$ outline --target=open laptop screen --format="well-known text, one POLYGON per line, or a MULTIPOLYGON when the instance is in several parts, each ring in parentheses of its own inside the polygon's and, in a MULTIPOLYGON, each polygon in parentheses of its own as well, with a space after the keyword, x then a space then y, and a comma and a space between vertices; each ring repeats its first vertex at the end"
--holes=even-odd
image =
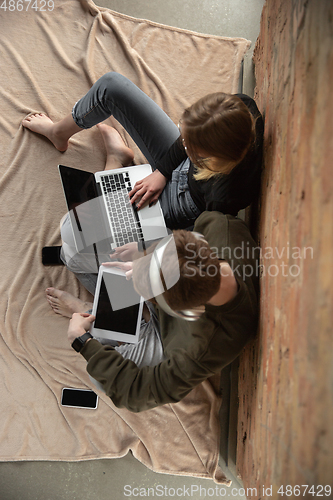
POLYGON ((94 174, 62 165, 58 166, 69 214, 76 248, 78 252, 87 252, 87 248, 91 253, 96 255, 96 260, 100 262, 108 259, 104 257, 110 252, 113 240, 108 222, 105 219, 105 210, 98 193, 94 174))
POLYGON ((59 170, 61 177, 67 203, 68 210, 72 210, 82 203, 85 203, 97 197, 98 195, 96 187, 94 174, 92 173, 68 167, 59 164, 59 170))

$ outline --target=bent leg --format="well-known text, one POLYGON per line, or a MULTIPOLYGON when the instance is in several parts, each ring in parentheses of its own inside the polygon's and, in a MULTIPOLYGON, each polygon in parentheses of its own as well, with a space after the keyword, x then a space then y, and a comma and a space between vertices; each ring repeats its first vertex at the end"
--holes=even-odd
POLYGON ((101 77, 92 87, 85 96, 74 105, 72 115, 75 123, 81 128, 89 128, 103 121, 112 115, 116 118, 130 135, 153 167, 164 155, 179 136, 179 129, 160 107, 134 84, 121 74, 110 72, 101 77))

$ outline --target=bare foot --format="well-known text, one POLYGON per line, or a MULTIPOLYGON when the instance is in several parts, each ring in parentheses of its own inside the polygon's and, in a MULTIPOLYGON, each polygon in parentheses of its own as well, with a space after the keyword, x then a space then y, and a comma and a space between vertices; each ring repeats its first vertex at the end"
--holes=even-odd
POLYGON ((93 304, 88 302, 84 302, 67 292, 51 287, 46 289, 46 298, 55 313, 70 318, 72 318, 73 313, 77 313, 86 312, 91 309, 93 304))
POLYGON ((63 152, 67 150, 68 146, 68 140, 64 139, 55 131, 55 125, 53 121, 49 117, 42 113, 38 114, 34 114, 27 117, 22 121, 22 125, 30 130, 39 134, 43 135, 48 138, 59 151, 63 152))
POLYGON ((98 124, 97 126, 102 135, 105 145, 107 153, 107 160, 105 169, 119 168, 123 166, 129 166, 133 162, 134 156, 133 150, 126 146, 123 140, 120 135, 116 129, 105 124, 98 124))

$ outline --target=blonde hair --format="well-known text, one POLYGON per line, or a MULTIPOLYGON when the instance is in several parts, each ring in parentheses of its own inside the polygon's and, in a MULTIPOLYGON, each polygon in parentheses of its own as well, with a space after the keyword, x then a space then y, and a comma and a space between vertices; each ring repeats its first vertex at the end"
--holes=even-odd
POLYGON ((206 95, 184 111, 181 119, 182 137, 189 157, 197 167, 197 171, 194 176, 196 180, 206 180, 222 174, 229 174, 236 165, 244 158, 255 138, 255 122, 250 111, 238 96, 220 92, 206 95), (206 152, 208 158, 201 158, 196 151, 206 152))

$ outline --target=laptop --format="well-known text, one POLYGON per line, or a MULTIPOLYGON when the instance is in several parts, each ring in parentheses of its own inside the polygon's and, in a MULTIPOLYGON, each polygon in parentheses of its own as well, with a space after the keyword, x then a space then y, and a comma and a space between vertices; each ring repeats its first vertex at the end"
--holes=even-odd
POLYGON ((132 280, 126 280, 125 274, 121 269, 100 266, 97 281, 92 313, 96 318, 90 330, 91 334, 103 343, 113 343, 109 341, 119 341, 129 343, 138 343, 139 337, 144 300, 134 289, 132 280))
POLYGON ((159 201, 151 207, 147 206, 137 211, 131 203, 128 194, 132 189, 137 181, 152 173, 152 167, 148 164, 92 173, 62 165, 58 165, 60 175, 68 209, 76 248, 78 252, 92 247, 95 254, 97 265, 105 260, 107 254, 115 248, 134 241, 142 243, 162 238, 168 234, 159 201))

